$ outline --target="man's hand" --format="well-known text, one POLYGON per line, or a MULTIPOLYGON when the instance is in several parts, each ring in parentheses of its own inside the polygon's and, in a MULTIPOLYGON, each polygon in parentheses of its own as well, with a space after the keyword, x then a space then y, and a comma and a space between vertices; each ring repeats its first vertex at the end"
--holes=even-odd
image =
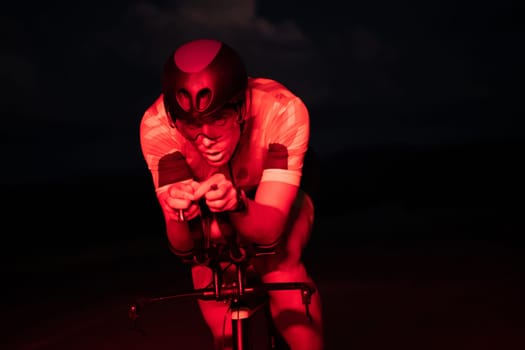
POLYGON ((177 222, 193 219, 200 214, 200 210, 197 201, 193 201, 194 197, 193 193, 199 185, 199 183, 192 180, 188 181, 180 182, 169 185, 162 189, 157 191, 158 196, 160 201, 167 210, 165 210, 169 218, 177 222))
POLYGON ((207 205, 212 212, 222 212, 236 209, 238 204, 237 195, 237 190, 234 186, 231 181, 226 178, 223 174, 217 173, 212 176, 198 185, 193 193, 193 199, 196 203, 200 198, 204 197, 207 205))

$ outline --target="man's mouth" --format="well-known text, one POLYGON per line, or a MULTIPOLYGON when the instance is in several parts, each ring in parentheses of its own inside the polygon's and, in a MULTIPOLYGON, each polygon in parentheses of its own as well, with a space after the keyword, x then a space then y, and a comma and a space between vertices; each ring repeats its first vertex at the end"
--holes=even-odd
POLYGON ((211 152, 207 151, 209 152, 205 152, 204 155, 209 161, 214 162, 220 161, 222 158, 223 152, 219 151, 215 151, 211 152))

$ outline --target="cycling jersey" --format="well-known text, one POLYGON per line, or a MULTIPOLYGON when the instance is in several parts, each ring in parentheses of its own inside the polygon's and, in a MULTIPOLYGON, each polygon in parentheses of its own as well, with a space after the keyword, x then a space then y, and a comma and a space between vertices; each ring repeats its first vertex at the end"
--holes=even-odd
POLYGON ((247 194, 253 193, 259 183, 266 181, 277 181, 299 186, 301 181, 304 159, 308 146, 310 128, 308 111, 302 100, 281 84, 273 80, 264 78, 249 78, 247 93, 247 99, 241 136, 236 151, 229 163, 229 169, 218 169, 209 165, 192 143, 183 136, 177 128, 172 125, 165 111, 162 95, 145 112, 140 125, 140 138, 143 155, 150 171, 156 188, 172 183, 192 178, 196 181, 203 181, 216 172, 223 172, 237 186, 245 190, 247 194))

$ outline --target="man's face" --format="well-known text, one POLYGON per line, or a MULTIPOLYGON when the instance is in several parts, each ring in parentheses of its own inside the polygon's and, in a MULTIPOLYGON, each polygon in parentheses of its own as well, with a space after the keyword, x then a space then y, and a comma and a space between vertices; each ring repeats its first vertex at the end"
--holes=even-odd
POLYGON ((227 163, 231 157, 240 138, 240 128, 238 122, 241 110, 237 107, 230 106, 222 109, 210 117, 203 120, 192 121, 177 119, 175 124, 177 128, 186 139, 187 137, 211 166, 218 167, 227 163))

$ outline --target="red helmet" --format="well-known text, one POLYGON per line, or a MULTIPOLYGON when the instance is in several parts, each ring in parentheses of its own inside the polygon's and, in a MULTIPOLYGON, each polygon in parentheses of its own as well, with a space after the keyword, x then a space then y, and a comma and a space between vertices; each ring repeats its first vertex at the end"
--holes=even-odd
POLYGON ((209 118, 213 118, 213 114, 227 104, 234 104, 241 103, 244 99, 248 79, 245 66, 237 52, 223 42, 210 39, 199 39, 185 43, 174 51, 165 63, 162 81, 162 89, 166 111, 174 123, 177 118, 189 121, 198 121, 209 118))

